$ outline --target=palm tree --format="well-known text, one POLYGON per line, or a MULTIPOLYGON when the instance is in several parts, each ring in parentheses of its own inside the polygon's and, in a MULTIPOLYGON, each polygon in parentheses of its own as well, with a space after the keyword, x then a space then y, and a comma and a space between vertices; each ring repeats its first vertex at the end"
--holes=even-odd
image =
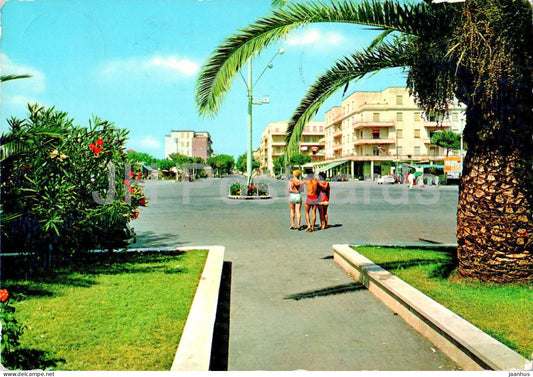
POLYGON ((531 112, 533 103, 531 59, 533 55, 531 46, 532 28, 531 5, 525 0, 468 0, 464 3, 436 4, 426 0, 413 4, 390 0, 362 0, 358 2, 345 0, 328 2, 290 3, 253 23, 227 39, 214 52, 203 68, 198 79, 196 96, 197 106, 202 115, 215 114, 235 75, 247 60, 260 50, 286 37, 289 32, 299 27, 315 22, 336 22, 366 25, 383 30, 380 36, 369 46, 337 61, 334 66, 317 78, 295 111, 289 124, 287 140, 287 157, 297 151, 304 125, 316 114, 322 104, 334 93, 366 75, 386 68, 401 67, 408 69, 407 86, 421 108, 427 111, 444 112, 455 97, 467 106, 464 140, 470 146, 464 165, 457 212, 458 270, 460 276, 487 281, 508 282, 533 280, 533 168, 531 112))

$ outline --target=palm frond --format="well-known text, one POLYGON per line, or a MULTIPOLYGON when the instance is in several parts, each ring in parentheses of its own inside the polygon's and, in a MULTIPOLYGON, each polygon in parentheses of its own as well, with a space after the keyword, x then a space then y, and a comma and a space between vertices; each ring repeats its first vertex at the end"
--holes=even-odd
POLYGON ((13 80, 26 78, 30 78, 32 76, 27 74, 20 75, 16 75, 12 74, 13 75, 4 75, 0 76, 0 82, 3 82, 13 80))
POLYGON ((387 36, 394 32, 392 29, 389 29, 385 30, 381 33, 374 39, 368 47, 369 48, 371 49, 377 46, 383 42, 387 36))
POLYGON ((223 98, 228 91, 235 76, 244 64, 256 53, 286 37, 290 31, 305 25, 312 23, 335 22, 365 25, 387 30, 392 30, 415 35, 423 30, 434 27, 434 22, 430 7, 427 3, 407 4, 399 1, 387 0, 382 1, 374 0, 364 0, 357 2, 347 0, 333 3, 313 2, 302 4, 289 2, 284 8, 273 10, 271 14, 258 20, 229 38, 215 50, 210 58, 203 67, 198 78, 196 86, 196 104, 200 115, 213 115, 218 112, 223 98))
POLYGON ((336 62, 334 66, 316 80, 298 106, 289 123, 287 130, 287 136, 286 141, 288 158, 298 151, 303 130, 306 125, 318 111, 323 103, 338 90, 352 81, 361 79, 365 76, 387 68, 404 67, 409 65, 409 54, 407 53, 408 45, 399 43, 388 43, 384 42, 374 48, 355 53, 336 62))
POLYGON ((285 6, 289 0, 271 0, 271 6, 274 8, 281 8, 285 6))

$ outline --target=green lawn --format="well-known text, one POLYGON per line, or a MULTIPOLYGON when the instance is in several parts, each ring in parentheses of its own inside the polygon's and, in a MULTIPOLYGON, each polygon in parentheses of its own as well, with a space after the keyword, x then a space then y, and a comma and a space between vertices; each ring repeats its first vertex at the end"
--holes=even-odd
POLYGON ((420 249, 377 247, 368 247, 353 247, 357 251, 440 303, 468 321, 530 360, 533 352, 533 286, 522 284, 503 285, 487 284, 459 279, 454 271, 456 248, 420 249))
POLYGON ((203 250, 182 252, 170 251, 155 253, 133 253, 93 254, 89 260, 58 270, 43 282, 9 280, 2 283, 3 287, 9 290, 15 299, 16 319, 28 327, 21 339, 22 346, 28 349, 48 352, 46 358, 56 364, 52 369, 61 370, 169 370, 171 366, 208 251, 203 250))

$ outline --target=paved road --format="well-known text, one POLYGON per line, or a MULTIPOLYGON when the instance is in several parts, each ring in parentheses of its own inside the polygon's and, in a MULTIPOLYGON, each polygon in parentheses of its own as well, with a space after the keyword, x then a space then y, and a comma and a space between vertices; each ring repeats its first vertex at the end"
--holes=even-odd
POLYGON ((286 182, 269 179, 273 196, 272 200, 238 201, 226 199, 227 188, 236 178, 206 180, 192 183, 160 182, 147 182, 145 189, 150 202, 133 224, 140 238, 134 247, 225 245, 226 260, 231 267, 229 354, 226 367, 232 371, 270 370, 454 370, 456 365, 408 326, 370 293, 354 282, 333 262, 331 245, 337 243, 421 243, 420 238, 445 243, 455 243, 455 217, 457 201, 457 188, 446 187, 409 190, 399 186, 384 186, 363 182, 333 182, 331 191, 330 222, 332 228, 311 233, 290 230, 289 213, 285 191, 286 182))

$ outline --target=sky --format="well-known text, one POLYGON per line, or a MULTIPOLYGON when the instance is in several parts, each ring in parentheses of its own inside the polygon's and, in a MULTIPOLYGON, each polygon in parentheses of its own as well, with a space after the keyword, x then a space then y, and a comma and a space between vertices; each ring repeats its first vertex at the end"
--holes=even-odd
MULTIPOLYGON (((97 116, 129 131, 128 149, 149 153, 158 158, 164 158, 164 137, 172 130, 209 131, 215 153, 239 156, 247 151, 247 93, 243 80, 237 74, 217 116, 207 118, 199 116, 195 103, 195 84, 201 68, 218 45, 237 31, 270 12, 270 0, 37 0, 29 1, 5 0, 0 10, 1 18, 0 58, 1 74, 31 74, 31 78, 2 83, 0 95, 0 132, 8 132, 7 118, 27 116, 27 103, 35 103, 66 112, 79 125, 88 126, 91 118, 97 116)), ((337 60, 370 43, 379 32, 354 25, 322 23, 295 30, 284 40, 269 47, 253 59, 254 98, 269 97, 270 103, 253 106, 253 149, 259 146, 261 134, 269 122, 288 121, 313 81, 337 60), (257 81, 259 75, 281 46, 286 52, 276 57, 271 68, 257 81)), ((350 85, 347 95, 355 91, 382 90, 390 86, 405 86, 405 71, 388 70, 350 85)), ((326 111, 342 103, 342 90, 324 104, 314 119, 323 120, 326 111)))

